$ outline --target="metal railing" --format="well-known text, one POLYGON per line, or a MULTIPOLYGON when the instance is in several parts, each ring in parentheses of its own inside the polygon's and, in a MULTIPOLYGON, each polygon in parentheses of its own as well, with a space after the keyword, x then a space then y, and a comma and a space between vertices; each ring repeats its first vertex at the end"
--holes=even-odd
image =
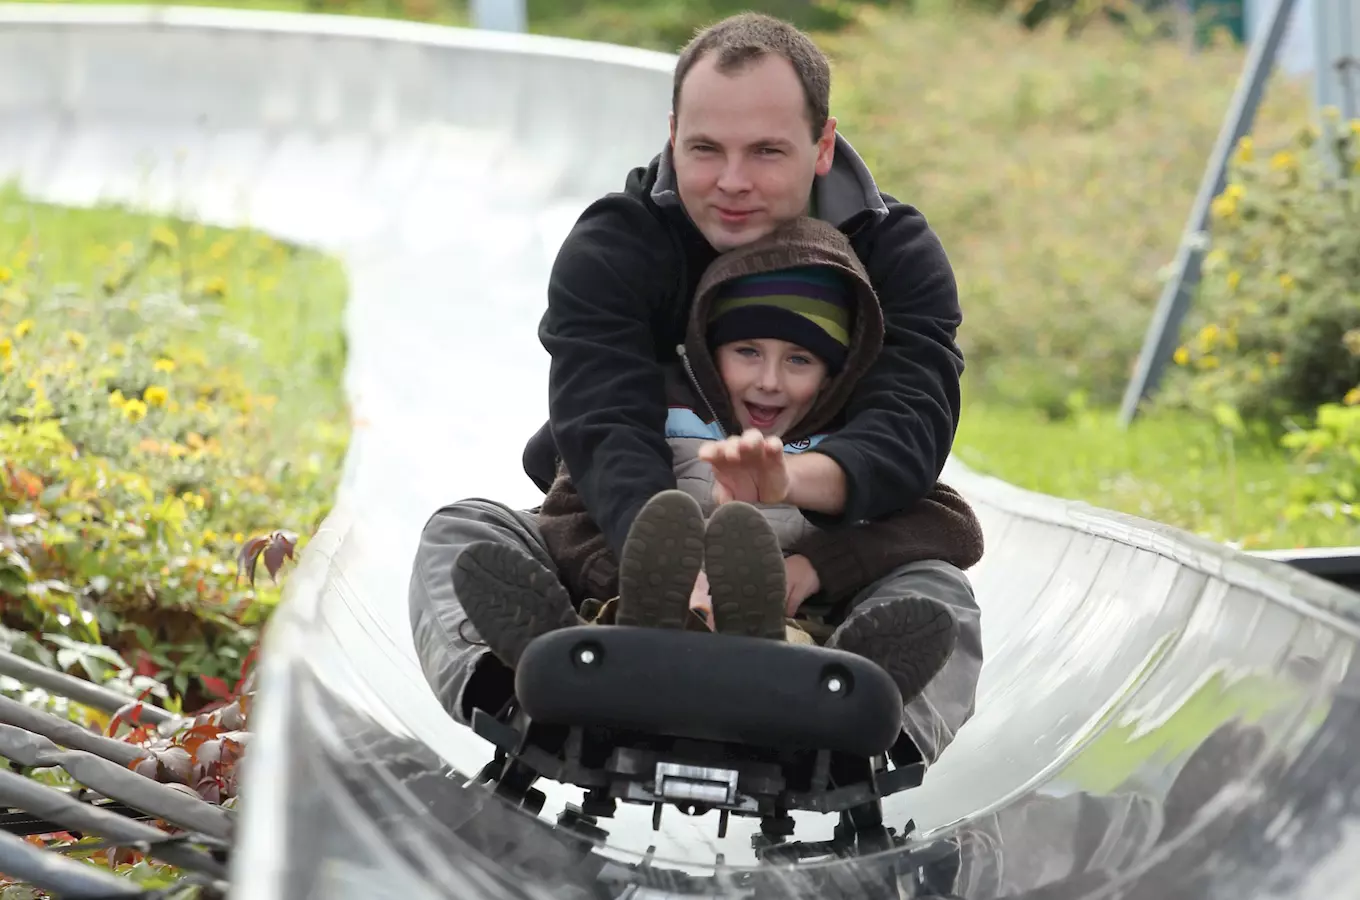
MULTIPOLYGON (((9 771, 0 767, 0 874, 69 900, 118 897, 169 898, 195 888, 201 898, 225 897, 228 855, 234 828, 234 811, 202 800, 190 784, 161 782, 132 768, 152 754, 142 747, 89 731, 75 723, 0 695, 0 761, 8 761, 9 771), (128 849, 175 868, 179 877, 169 888, 149 889, 72 856, 107 849, 128 849), (42 769, 60 769, 79 785, 74 789, 57 788, 27 776, 42 769), (34 835, 72 835, 80 843, 45 847, 26 840, 34 835)), ((24 678, 25 661, 0 651, 0 672, 111 713, 129 702, 130 698, 40 667, 24 678)), ((143 720, 169 728, 183 722, 168 711, 142 703, 143 720)))

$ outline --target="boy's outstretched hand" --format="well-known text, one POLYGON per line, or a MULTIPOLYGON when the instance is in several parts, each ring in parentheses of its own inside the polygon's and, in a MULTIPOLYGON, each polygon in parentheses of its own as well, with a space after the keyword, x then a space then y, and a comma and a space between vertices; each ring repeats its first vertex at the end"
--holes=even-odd
POLYGON ((783 451, 783 441, 777 437, 765 437, 757 429, 749 429, 740 436, 702 444, 698 456, 712 467, 715 478, 713 500, 718 505, 735 501, 764 504, 790 504, 830 515, 839 515, 845 507, 847 492, 846 476, 838 463, 820 452, 804 452, 791 457, 783 451))
POLYGON ((699 457, 711 465, 715 474, 714 500, 718 505, 735 501, 751 503, 774 504, 784 502, 790 491, 790 478, 782 443, 777 437, 765 437, 758 429, 749 429, 739 437, 730 437, 720 441, 706 443, 699 449, 699 457))

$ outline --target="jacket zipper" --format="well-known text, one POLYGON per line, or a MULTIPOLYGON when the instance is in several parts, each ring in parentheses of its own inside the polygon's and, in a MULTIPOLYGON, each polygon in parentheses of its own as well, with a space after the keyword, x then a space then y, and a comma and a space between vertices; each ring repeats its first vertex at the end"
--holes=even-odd
POLYGON ((681 357, 684 367, 692 385, 705 405, 711 417, 725 438, 729 436, 714 408, 703 391, 694 373, 684 343, 677 345, 677 353, 681 357))

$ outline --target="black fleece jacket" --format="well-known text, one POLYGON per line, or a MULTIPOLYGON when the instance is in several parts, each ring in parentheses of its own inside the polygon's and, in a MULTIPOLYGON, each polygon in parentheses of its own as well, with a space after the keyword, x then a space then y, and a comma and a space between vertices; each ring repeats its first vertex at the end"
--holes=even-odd
MULTIPOLYGON (((545 493, 553 483, 558 458, 564 461, 584 502, 617 557, 637 512, 651 496, 676 484, 664 428, 667 405, 660 362, 672 361, 685 336, 687 312, 699 277, 717 255, 680 206, 668 147, 647 166, 630 171, 623 192, 608 194, 585 209, 560 249, 548 282, 548 307, 540 323, 539 338, 550 355, 549 420, 530 440, 523 456, 525 471, 545 493)), ((955 339, 962 317, 955 278, 944 248, 919 211, 879 191, 863 162, 845 140, 838 136, 833 170, 814 184, 814 214, 844 231, 867 271, 883 307, 885 332, 881 355, 858 384, 845 410, 846 424, 816 449, 837 461, 846 474, 847 494, 843 513, 834 517, 806 510, 804 514, 820 528, 877 519, 912 505, 931 492, 949 455, 958 424, 963 358, 955 339)))

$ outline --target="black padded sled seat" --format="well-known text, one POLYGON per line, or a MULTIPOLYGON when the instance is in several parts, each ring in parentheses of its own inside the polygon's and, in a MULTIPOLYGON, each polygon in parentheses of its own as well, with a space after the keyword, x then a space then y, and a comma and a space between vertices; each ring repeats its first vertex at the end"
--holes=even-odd
POLYGON ((868 758, 888 751, 902 728, 903 706, 899 692, 887 673, 867 660, 844 651, 722 634, 620 626, 583 625, 554 631, 535 639, 525 650, 516 673, 515 689, 520 705, 532 720, 546 724, 603 727, 651 734, 786 749, 823 749, 868 758))

